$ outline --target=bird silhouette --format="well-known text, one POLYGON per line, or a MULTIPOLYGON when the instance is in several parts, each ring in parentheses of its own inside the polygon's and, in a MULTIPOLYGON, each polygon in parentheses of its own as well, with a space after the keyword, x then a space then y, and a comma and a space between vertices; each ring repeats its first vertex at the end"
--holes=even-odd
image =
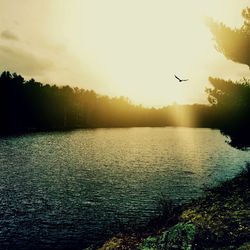
POLYGON ((175 75, 174 75, 176 79, 178 79, 179 82, 188 81, 190 79, 181 79, 175 75))

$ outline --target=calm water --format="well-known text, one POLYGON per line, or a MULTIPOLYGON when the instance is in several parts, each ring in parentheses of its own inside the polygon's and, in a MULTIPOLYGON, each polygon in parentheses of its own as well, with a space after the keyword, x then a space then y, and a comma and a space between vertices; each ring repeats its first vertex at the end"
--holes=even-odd
POLYGON ((232 148, 225 143, 225 139, 218 130, 183 128, 127 128, 123 129, 110 129, 80 130, 69 132, 32 134, 19 137, 0 138, 0 249, 81 249, 94 241, 99 239, 115 225, 132 221, 144 222, 154 215, 157 206, 157 202, 163 194, 171 197, 177 202, 182 202, 201 194, 200 188, 204 184, 211 184, 233 176, 242 169, 246 161, 250 160, 250 152, 243 152, 232 148))

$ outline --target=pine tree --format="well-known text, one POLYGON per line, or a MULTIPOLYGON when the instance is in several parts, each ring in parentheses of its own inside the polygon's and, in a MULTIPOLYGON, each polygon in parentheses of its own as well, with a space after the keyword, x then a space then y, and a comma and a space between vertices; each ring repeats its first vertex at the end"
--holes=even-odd
MULTIPOLYGON (((231 145, 240 148, 250 146, 250 135, 249 131, 250 127, 250 80, 244 78, 238 82, 226 81, 222 79, 214 78, 210 77, 209 80, 213 87, 206 90, 208 94, 208 100, 212 105, 214 114, 215 114, 218 126, 224 134, 229 135, 231 139, 231 145)), ((222 23, 218 23, 209 18, 208 25, 214 37, 216 49, 228 59, 238 63, 247 65, 250 69, 250 7, 243 10, 242 15, 244 19, 244 23, 240 29, 233 29, 222 23)))

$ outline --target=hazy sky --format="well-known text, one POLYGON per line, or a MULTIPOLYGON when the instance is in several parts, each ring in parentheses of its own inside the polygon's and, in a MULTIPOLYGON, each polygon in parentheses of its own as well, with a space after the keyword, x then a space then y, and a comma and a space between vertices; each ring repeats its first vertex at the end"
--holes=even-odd
POLYGON ((208 76, 214 76, 236 80, 244 77, 250 77, 250 71, 247 66, 234 63, 227 60, 215 50, 211 35, 204 23, 204 17, 211 17, 232 27, 240 27, 243 22, 241 15, 242 9, 250 5, 250 0, 152 0, 0 0, 0 71, 7 70, 21 74, 28 79, 32 77, 43 82, 55 84, 67 84, 93 90, 101 94, 127 96, 135 103, 150 106, 163 106, 174 102, 183 103, 206 102, 205 89, 208 85, 208 76), (174 74, 191 80, 184 84, 179 84, 174 77, 174 74))

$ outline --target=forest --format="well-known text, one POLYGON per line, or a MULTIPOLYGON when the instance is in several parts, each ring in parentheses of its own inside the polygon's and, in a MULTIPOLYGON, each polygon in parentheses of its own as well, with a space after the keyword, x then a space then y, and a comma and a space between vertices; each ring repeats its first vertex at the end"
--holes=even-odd
POLYGON ((158 109, 154 108, 146 108, 140 105, 135 105, 127 97, 119 97, 111 98, 107 96, 100 95, 91 90, 80 89, 76 87, 64 86, 60 87, 53 85, 43 84, 32 79, 26 82, 22 76, 15 73, 3 72, 0 77, 1 121, 1 133, 41 130, 52 130, 82 128, 114 127, 149 126, 213 126, 212 116, 210 118, 210 107, 205 105, 173 105, 158 109))

